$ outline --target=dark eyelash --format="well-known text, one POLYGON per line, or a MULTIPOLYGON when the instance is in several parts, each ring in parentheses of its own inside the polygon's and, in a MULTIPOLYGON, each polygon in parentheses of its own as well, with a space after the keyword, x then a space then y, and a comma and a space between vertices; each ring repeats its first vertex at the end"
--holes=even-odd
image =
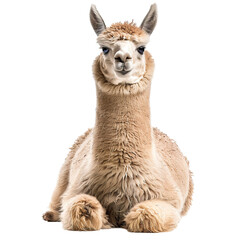
POLYGON ((145 48, 145 46, 141 46, 137 48, 137 51, 142 55, 143 55, 145 48))
POLYGON ((105 47, 102 47, 102 50, 105 56, 109 51, 109 48, 105 47))

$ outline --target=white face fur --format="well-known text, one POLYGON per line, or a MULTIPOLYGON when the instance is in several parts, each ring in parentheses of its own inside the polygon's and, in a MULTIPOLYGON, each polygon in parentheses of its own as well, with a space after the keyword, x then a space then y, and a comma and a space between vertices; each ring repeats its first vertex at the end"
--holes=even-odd
POLYGON ((144 49, 149 40, 149 37, 153 31, 155 27, 157 20, 157 9, 156 4, 153 4, 139 27, 143 33, 141 36, 134 36, 134 34, 129 34, 132 36, 129 38, 124 38, 120 40, 109 39, 103 34, 106 29, 106 26, 101 16, 97 10, 95 5, 92 5, 90 11, 90 19, 92 26, 94 30, 98 36, 98 42, 103 51, 103 52, 100 56, 100 66, 101 70, 105 77, 107 81, 115 85, 122 84, 134 84, 139 82, 142 78, 145 72, 145 58, 144 49))
POLYGON ((101 43, 101 47, 103 51, 100 57, 100 66, 103 73, 107 81, 108 81, 115 85, 122 84, 133 84, 139 82, 143 76, 145 72, 145 60, 144 49, 147 42, 141 43, 135 43, 130 40, 120 40, 111 44, 101 43))

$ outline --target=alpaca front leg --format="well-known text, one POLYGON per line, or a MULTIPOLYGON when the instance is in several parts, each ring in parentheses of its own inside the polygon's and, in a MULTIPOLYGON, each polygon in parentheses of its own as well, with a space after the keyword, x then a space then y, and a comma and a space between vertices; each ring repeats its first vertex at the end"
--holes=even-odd
POLYGON ((150 201, 145 201, 138 204, 133 207, 127 215, 125 219, 127 229, 132 232, 159 232, 170 231, 174 229, 177 225, 180 219, 180 215, 177 209, 165 201, 159 200, 148 200, 150 201))
POLYGON ((63 205, 63 211, 61 215, 61 220, 63 224, 63 228, 67 230, 78 230, 83 231, 98 230, 102 228, 111 228, 107 220, 104 208, 102 206, 98 200, 94 197, 86 194, 80 194, 66 201, 63 205))

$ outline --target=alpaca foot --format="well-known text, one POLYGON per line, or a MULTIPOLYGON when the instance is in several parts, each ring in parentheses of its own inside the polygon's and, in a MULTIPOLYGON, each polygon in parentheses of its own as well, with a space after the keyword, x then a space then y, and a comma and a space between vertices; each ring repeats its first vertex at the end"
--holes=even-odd
POLYGON ((62 222, 63 224, 63 228, 69 230, 78 230, 82 231, 87 230, 98 230, 102 228, 110 228, 110 225, 109 225, 107 220, 106 219, 105 211, 99 202, 95 197, 88 195, 84 194, 80 194, 72 198, 65 203, 63 207, 63 211, 61 217, 62 222))
POLYGON ((60 221, 59 214, 57 211, 48 211, 42 215, 43 219, 46 221, 51 222, 55 222, 60 221))
POLYGON ((176 208, 164 201, 158 200, 151 200, 149 201, 145 201, 140 203, 133 207, 127 215, 125 219, 127 230, 133 232, 161 232, 170 231, 174 229, 177 225, 180 219, 180 216, 176 208))

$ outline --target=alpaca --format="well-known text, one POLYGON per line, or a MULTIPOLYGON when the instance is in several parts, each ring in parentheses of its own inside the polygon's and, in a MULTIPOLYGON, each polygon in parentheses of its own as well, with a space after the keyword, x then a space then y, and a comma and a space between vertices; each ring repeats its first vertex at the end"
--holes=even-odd
POLYGON ((102 18, 93 4, 90 10, 90 21, 97 35, 97 40, 103 51, 95 60, 93 64, 93 72, 96 84, 97 104, 95 126, 77 139, 70 151, 61 169, 56 188, 53 194, 49 210, 42 216, 45 221, 61 221, 65 230, 98 230, 103 228, 122 227, 133 232, 155 232, 170 231, 176 227, 181 216, 185 215, 190 207, 193 189, 192 179, 188 161, 183 155, 174 141, 156 128, 151 128, 149 99, 151 83, 154 67, 154 62, 149 52, 144 50, 155 27, 157 20, 157 11, 156 4, 153 4, 139 28, 133 22, 117 23, 107 28, 102 18))

